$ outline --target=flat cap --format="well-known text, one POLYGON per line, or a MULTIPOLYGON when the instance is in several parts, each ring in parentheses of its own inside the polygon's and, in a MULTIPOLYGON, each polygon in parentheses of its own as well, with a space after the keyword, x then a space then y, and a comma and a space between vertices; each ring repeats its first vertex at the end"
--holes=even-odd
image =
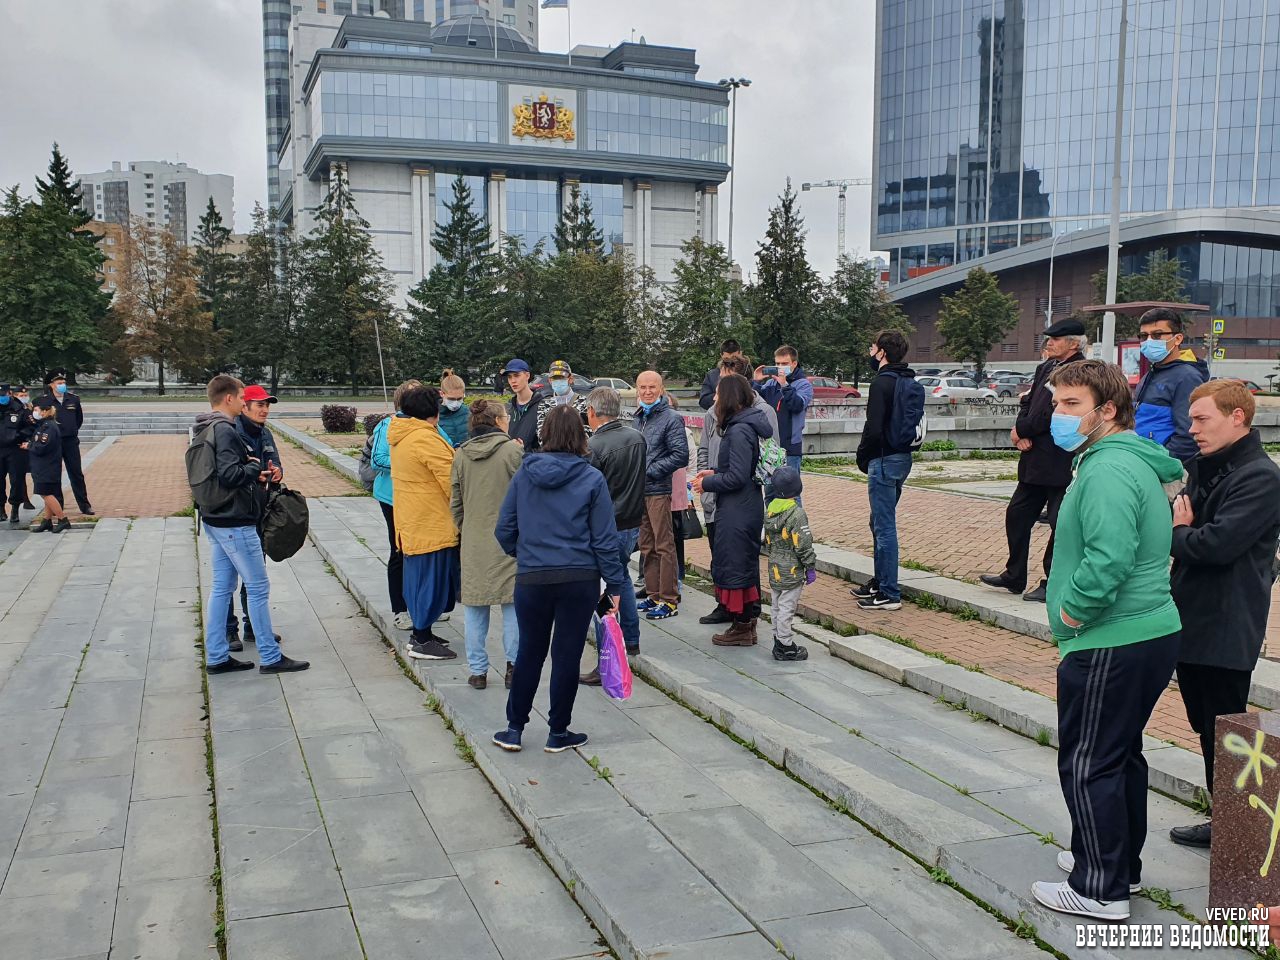
POLYGON ((1073 318, 1066 318, 1055 323, 1044 330, 1044 335, 1048 337, 1079 336, 1085 335, 1085 328, 1082 322, 1073 318))

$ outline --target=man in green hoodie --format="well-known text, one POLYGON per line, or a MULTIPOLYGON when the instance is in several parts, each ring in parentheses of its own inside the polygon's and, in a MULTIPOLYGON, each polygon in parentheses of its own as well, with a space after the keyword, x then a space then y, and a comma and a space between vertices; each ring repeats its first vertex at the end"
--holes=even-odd
POLYGON ((1075 453, 1075 477, 1060 507, 1047 600, 1050 625, 1062 658, 1057 671, 1060 779, 1072 823, 1071 850, 1058 854, 1058 866, 1070 874, 1066 881, 1033 883, 1032 894, 1044 905, 1060 912, 1113 921, 1129 917, 1129 895, 1140 887, 1142 847, 1146 836, 1147 765, 1142 754, 1142 734, 1157 700, 1168 685, 1178 657, 1182 625, 1171 595, 1168 555, 1172 538, 1168 502, 1161 485, 1181 478, 1183 466, 1161 446, 1134 433, 1134 405, 1125 376, 1116 365, 1090 359, 1059 367, 1050 378, 1055 400, 1050 432, 1057 446, 1075 453))

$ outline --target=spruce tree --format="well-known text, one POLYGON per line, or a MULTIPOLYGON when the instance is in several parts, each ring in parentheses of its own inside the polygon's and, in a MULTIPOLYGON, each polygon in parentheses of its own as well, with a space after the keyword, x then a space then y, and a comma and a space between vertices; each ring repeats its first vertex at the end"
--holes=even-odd
POLYGON ((807 367, 837 377, 847 377, 859 383, 864 372, 871 374, 871 363, 868 356, 871 342, 879 331, 889 329, 899 330, 910 337, 915 330, 880 285, 878 267, 871 262, 846 256, 841 259, 830 282, 825 285, 816 328, 817 335, 804 343, 802 349, 808 358, 807 367))
POLYGON ((73 178, 69 165, 56 141, 53 145, 47 179, 36 178, 37 195, 42 206, 58 206, 70 215, 77 228, 87 225, 92 218, 89 212, 84 208, 81 184, 73 178))
POLYGON ((662 344, 663 369, 671 375, 699 380, 718 360, 721 341, 731 337, 744 344, 751 343, 750 328, 739 316, 729 317, 729 300, 736 284, 731 278, 731 265, 723 246, 694 237, 681 246, 681 259, 675 264, 673 283, 666 289, 662 344))
POLYGON ((275 214, 255 204, 252 230, 247 238, 245 253, 229 260, 224 325, 229 337, 227 348, 228 358, 246 377, 255 380, 269 378, 273 392, 278 387, 281 371, 287 360, 292 336, 291 326, 293 302, 289 284, 293 271, 293 234, 277 230, 275 214))
POLYGON ((797 196, 788 178, 778 204, 770 209, 766 238, 760 243, 757 252, 757 278, 751 299, 757 312, 755 320, 761 356, 767 358, 782 344, 801 345, 812 338, 814 317, 821 292, 821 279, 807 260, 804 221, 796 209, 797 196))
MULTIPOLYGON (((231 279, 232 257, 226 250, 233 232, 224 225, 222 217, 211 196, 204 214, 198 224, 193 258, 197 274, 198 291, 203 309, 210 314, 213 328, 217 332, 226 326, 227 300, 231 279)), ((209 377, 230 368, 227 357, 224 353, 212 355, 210 368, 206 372, 209 377)))
POLYGON ((603 256, 604 242, 603 233, 596 227, 590 197, 582 193, 578 184, 574 183, 570 189, 570 200, 556 227, 554 241, 557 254, 583 254, 596 257, 603 256))
POLYGON ((472 206, 474 199, 471 190, 464 177, 459 173, 452 185, 452 197, 446 204, 448 220, 437 225, 432 238, 432 245, 439 259, 438 265, 451 282, 457 296, 464 296, 474 290, 487 286, 493 269, 493 247, 488 226, 483 217, 475 212, 472 206))

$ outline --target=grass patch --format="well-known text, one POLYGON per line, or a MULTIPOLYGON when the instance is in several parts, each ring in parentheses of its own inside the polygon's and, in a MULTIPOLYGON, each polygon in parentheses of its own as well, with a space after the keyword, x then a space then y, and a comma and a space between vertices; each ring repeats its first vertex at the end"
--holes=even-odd
POLYGON ((947 439, 942 439, 924 442, 921 446, 920 452, 936 452, 953 451, 957 449, 957 445, 953 440, 947 439))
POLYGON ((1040 727, 1035 738, 1038 744, 1045 747, 1050 747, 1052 740, 1052 733, 1049 728, 1044 727, 1040 727))
POLYGON ((901 561, 901 566, 905 568, 917 571, 935 573, 939 573, 938 568, 918 561, 908 559, 901 561))
POLYGON ((177 518, 194 518, 196 514, 196 510, 194 502, 191 502, 183 509, 170 514, 170 517, 177 518))
POLYGON ((1038 931, 1035 925, 1026 917, 1025 912, 1019 912, 1018 916, 1013 925, 1012 932, 1020 938, 1028 940, 1038 940, 1038 931))
POLYGON ((960 609, 953 612, 953 615, 959 620, 968 622, 980 619, 980 614, 973 608, 969 605, 965 603, 960 609))

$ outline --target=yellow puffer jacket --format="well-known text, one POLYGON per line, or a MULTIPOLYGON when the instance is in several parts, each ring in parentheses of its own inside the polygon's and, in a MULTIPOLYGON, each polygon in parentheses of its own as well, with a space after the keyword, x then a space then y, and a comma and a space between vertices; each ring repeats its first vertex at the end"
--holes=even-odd
POLYGON ((453 450, 433 423, 408 417, 396 417, 388 424, 387 437, 390 450, 392 484, 395 492, 395 523, 397 539, 402 552, 407 555, 419 555, 457 546, 459 542, 459 533, 452 519, 450 505, 453 450))

